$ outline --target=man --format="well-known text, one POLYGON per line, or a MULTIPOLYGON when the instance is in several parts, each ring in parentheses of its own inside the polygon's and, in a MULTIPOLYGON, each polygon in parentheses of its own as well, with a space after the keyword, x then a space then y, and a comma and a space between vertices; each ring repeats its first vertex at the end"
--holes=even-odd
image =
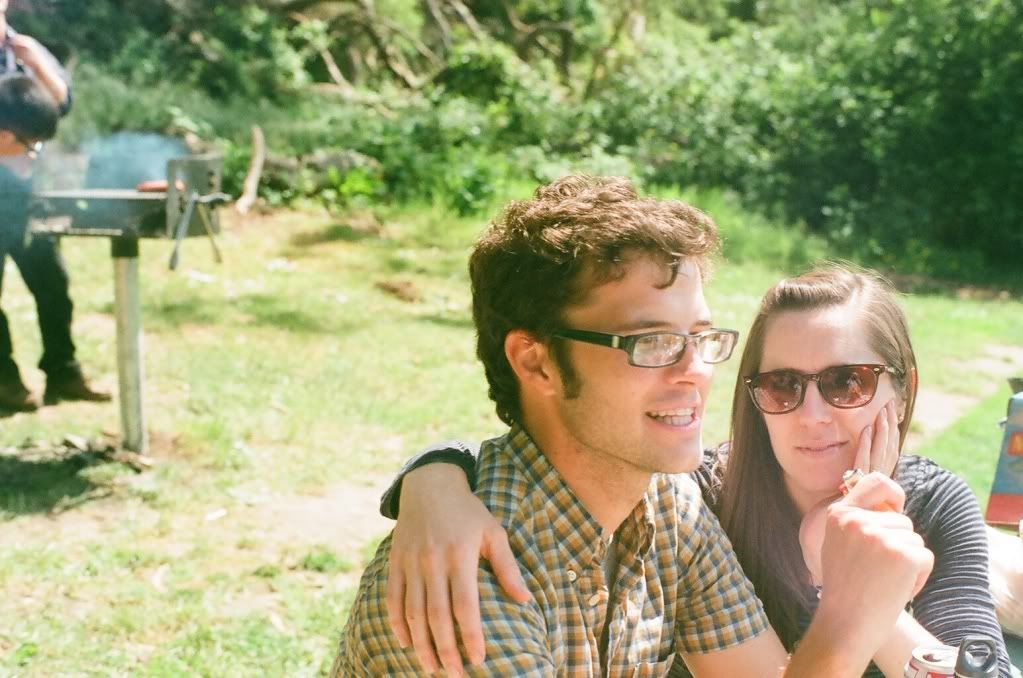
MULTIPOLYGON (((48 126, 52 116, 46 109, 51 106, 58 115, 65 115, 71 106, 71 92, 68 78, 56 60, 40 43, 30 37, 18 34, 6 22, 7 0, 0 0, 0 78, 6 80, 0 112, 0 202, 0 266, 7 254, 13 259, 35 300, 43 345, 43 355, 38 366, 47 376, 44 400, 50 404, 65 400, 110 401, 110 395, 90 388, 75 358, 75 348, 71 335, 73 305, 68 293, 69 281, 65 266, 54 241, 48 238, 26 238, 28 218, 27 209, 34 161, 43 141, 51 139, 56 130, 48 126)), ((7 317, 0 310, 0 408, 17 411, 33 411, 39 407, 38 400, 25 385, 13 357, 13 346, 7 317)))
MULTIPOLYGON (((568 177, 537 190, 532 200, 513 203, 477 244, 470 260, 477 345, 499 416, 511 427, 506 436, 484 443, 477 465, 477 494, 504 526, 532 599, 520 604, 505 597, 489 564, 480 567, 480 611, 487 656, 472 658, 469 675, 666 676, 676 653, 682 655, 695 676, 859 676, 934 560, 906 520, 866 509, 882 498, 900 504, 901 492, 889 479, 874 475, 829 510, 823 558, 825 597, 796 654, 788 659, 717 523, 692 480, 678 474, 695 469, 702 459, 701 422, 713 364, 729 358, 736 335, 714 327, 701 285, 710 254, 718 247, 716 228, 709 217, 679 202, 639 198, 626 179, 568 177)), ((365 571, 333 666, 333 676, 420 675, 417 658, 390 630, 387 607, 389 537, 365 571)), ((406 590, 406 610, 418 608, 408 599, 423 592, 406 590)))

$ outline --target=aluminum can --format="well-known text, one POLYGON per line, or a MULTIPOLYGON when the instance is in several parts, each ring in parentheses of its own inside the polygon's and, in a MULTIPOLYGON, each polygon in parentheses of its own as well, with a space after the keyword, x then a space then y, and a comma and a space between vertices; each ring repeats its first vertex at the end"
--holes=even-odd
POLYGON ((949 646, 937 646, 935 647, 924 647, 915 649, 904 673, 905 678, 951 678, 955 676, 955 669, 957 657, 957 649, 949 646))
POLYGON ((989 678, 997 676, 998 670, 997 644, 989 638, 977 636, 966 636, 961 643, 956 662, 954 675, 958 678, 989 678))
POLYGON ((925 647, 915 649, 904 673, 904 678, 986 678, 997 676, 998 667, 996 645, 991 639, 974 636, 964 638, 959 648, 947 646, 925 647))

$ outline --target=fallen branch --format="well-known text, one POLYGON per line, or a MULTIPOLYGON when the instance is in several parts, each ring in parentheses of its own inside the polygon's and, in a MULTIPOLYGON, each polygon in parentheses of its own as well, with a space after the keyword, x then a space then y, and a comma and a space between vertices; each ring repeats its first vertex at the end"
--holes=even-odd
POLYGON ((344 90, 350 93, 353 91, 352 85, 344 76, 329 50, 323 48, 319 50, 319 54, 331 78, 335 84, 340 90, 344 90))
POLYGON ((452 44, 451 29, 450 25, 444 15, 442 8, 437 4, 437 0, 424 0, 430 15, 441 34, 441 39, 445 52, 449 51, 452 44))
POLYGON ((127 450, 121 450, 111 453, 109 456, 111 460, 129 466, 135 471, 140 473, 153 468, 155 463, 152 457, 143 455, 127 450))
POLYGON ((452 7, 472 33, 476 39, 482 42, 488 37, 472 13, 461 0, 448 0, 448 4, 452 7))
POLYGON ((243 183, 243 193, 236 202, 235 209, 240 214, 246 214, 254 204, 257 198, 257 191, 265 160, 265 139, 261 128, 257 125, 252 127, 252 139, 253 149, 248 170, 243 183))

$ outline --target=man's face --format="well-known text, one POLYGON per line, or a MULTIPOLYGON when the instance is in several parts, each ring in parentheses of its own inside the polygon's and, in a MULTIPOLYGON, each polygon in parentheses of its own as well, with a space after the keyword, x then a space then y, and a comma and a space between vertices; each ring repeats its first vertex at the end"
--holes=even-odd
MULTIPOLYGON (((630 365, 625 351, 569 340, 568 355, 579 381, 578 397, 557 399, 558 421, 579 452, 592 455, 595 463, 604 463, 624 471, 680 473, 693 470, 700 464, 702 452, 701 425, 712 373, 711 366, 702 362, 690 343, 680 362, 666 367, 646 368, 630 365)), ((593 288, 583 302, 565 310, 566 328, 624 335, 658 331, 693 334, 711 327, 710 312, 704 297, 699 270, 693 262, 683 262, 673 285, 662 287, 671 276, 667 265, 648 257, 638 257, 629 263, 625 277, 593 288)))

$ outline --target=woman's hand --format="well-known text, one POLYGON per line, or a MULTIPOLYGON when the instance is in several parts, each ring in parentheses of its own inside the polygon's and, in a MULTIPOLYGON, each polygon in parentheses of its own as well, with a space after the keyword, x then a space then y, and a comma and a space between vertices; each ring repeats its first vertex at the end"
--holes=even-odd
MULTIPOLYGON (((800 528, 800 542, 806 564, 815 585, 824 585, 822 554, 828 515, 836 510, 844 510, 846 506, 884 514, 883 518, 879 515, 876 525, 888 530, 902 531, 906 539, 912 541, 914 547, 923 545, 922 539, 914 531, 912 522, 902 514, 904 503, 904 493, 893 481, 882 474, 876 472, 866 476, 844 497, 830 498, 818 503, 804 516, 800 528), (897 495, 897 502, 891 499, 897 495)), ((923 586, 930 571, 930 566, 919 573, 912 592, 914 597, 923 586)))
MULTIPOLYGON (((876 471, 890 478, 893 474, 899 457, 899 433, 895 401, 891 400, 880 409, 873 423, 865 427, 861 434, 852 468, 862 471, 865 475, 876 471)), ((842 496, 836 486, 836 494, 824 500, 812 508, 803 518, 800 528, 800 542, 805 560, 814 584, 820 584, 822 580, 821 561, 821 548, 823 543, 826 511, 826 507, 842 496)), ((869 508, 876 510, 891 510, 892 507, 883 505, 869 508)))
POLYGON ((392 538, 386 599, 390 626, 403 647, 413 646, 424 672, 431 673, 443 665, 449 676, 463 676, 455 629, 456 623, 470 663, 479 664, 486 658, 480 616, 478 578, 479 557, 487 559, 506 593, 516 602, 523 603, 531 598, 508 544, 506 533, 500 523, 471 492, 462 470, 450 464, 437 463, 424 466, 409 473, 402 482, 399 516, 392 538))
POLYGON ((872 425, 865 427, 861 434, 853 466, 864 473, 879 472, 889 477, 893 476, 900 454, 900 432, 898 427, 897 406, 893 398, 879 410, 872 425))

